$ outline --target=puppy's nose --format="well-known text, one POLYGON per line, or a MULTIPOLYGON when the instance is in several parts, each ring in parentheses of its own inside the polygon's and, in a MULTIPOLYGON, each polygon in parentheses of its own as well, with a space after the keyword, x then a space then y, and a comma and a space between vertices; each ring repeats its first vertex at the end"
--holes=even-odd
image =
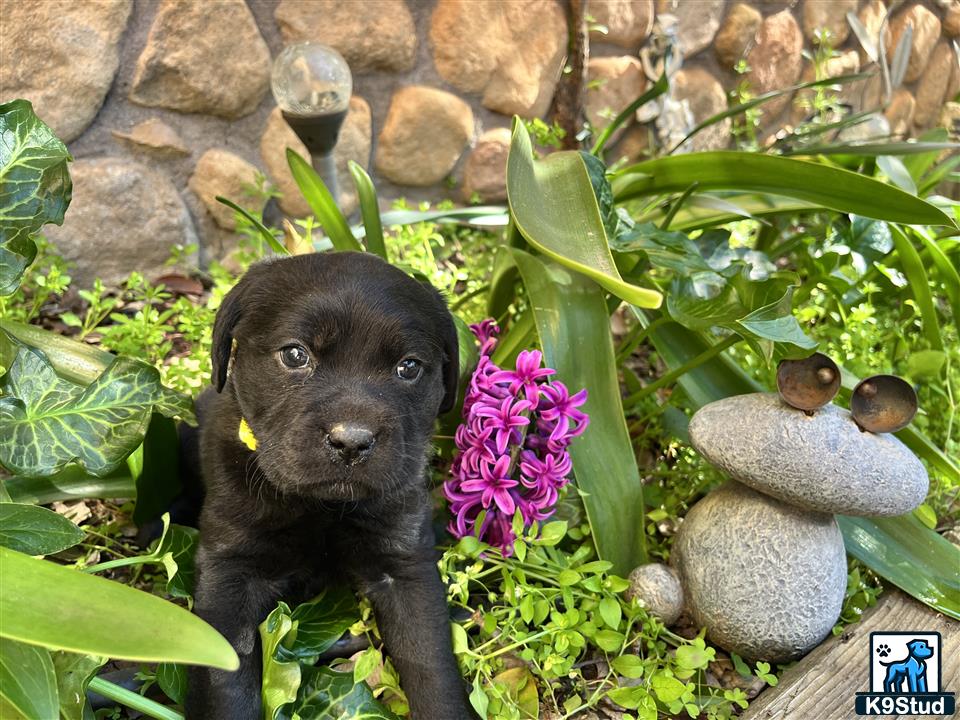
POLYGON ((364 457, 369 453, 375 441, 375 435, 370 429, 356 423, 346 422, 344 423, 337 423, 332 426, 327 434, 326 441, 344 461, 351 462, 364 457))

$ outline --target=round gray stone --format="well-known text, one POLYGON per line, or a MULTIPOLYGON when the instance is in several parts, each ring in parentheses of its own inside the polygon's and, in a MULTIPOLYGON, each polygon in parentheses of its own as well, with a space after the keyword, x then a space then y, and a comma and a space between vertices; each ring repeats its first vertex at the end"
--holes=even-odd
POLYGON ((730 397, 704 406, 690 419, 689 432, 692 444, 710 462, 736 479, 764 493, 809 510, 854 515, 896 516, 909 512, 921 504, 926 496, 929 482, 925 468, 917 457, 893 435, 862 432, 845 409, 830 404, 809 415, 788 406, 776 394, 759 393, 730 397))
POLYGON ((630 585, 625 594, 628 599, 638 598, 649 612, 660 619, 667 626, 673 625, 682 614, 684 600, 683 591, 677 572, 669 566, 658 563, 650 563, 639 566, 632 571, 628 578, 630 585))
POLYGON ((676 535, 671 558, 683 585, 687 607, 696 623, 707 628, 707 635, 713 643, 749 659, 783 662, 805 655, 828 635, 840 614, 847 581, 847 568, 842 535, 832 515, 805 511, 766 496, 736 482, 730 482, 707 495, 690 510, 676 535))

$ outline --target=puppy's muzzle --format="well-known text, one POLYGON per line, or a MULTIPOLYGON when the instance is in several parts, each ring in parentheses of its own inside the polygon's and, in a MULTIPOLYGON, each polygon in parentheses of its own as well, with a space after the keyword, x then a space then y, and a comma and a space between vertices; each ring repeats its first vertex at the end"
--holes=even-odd
POLYGON ((357 464, 364 461, 372 451, 376 438, 375 433, 370 429, 360 424, 351 422, 341 422, 333 425, 325 437, 325 442, 336 461, 351 465, 357 464))

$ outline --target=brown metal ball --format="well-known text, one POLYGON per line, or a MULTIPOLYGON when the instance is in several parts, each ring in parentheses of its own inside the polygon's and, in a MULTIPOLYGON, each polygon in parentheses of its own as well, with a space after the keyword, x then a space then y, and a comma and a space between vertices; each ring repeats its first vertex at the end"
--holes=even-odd
POLYGON ((782 360, 778 366, 777 375, 777 386, 782 399, 790 405, 798 409, 811 412, 827 404, 836 396, 841 384, 841 377, 839 368, 830 358, 821 353, 815 353, 807 358, 799 360, 782 360))
POLYGON ((918 398, 912 386, 901 378, 891 375, 875 375, 861 381, 855 388, 851 397, 850 405, 853 418, 862 430, 878 433, 888 433, 895 432, 909 425, 918 410, 918 398))

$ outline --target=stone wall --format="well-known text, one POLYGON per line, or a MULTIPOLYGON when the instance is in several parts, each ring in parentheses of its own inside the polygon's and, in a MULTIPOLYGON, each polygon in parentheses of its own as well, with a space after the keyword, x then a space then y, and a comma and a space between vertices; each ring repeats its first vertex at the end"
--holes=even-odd
MULTIPOLYGON (((0 102, 25 96, 73 152, 74 200, 64 226, 47 233, 78 266, 74 276, 83 284, 97 275, 113 281, 135 268, 148 274, 158 272, 172 244, 199 243, 202 259, 224 255, 233 245, 233 215, 212 199, 218 193, 250 205, 241 188, 261 170, 284 193, 281 209, 294 217, 308 212, 285 167, 284 147, 305 151, 281 118, 269 91, 270 62, 286 42, 311 39, 333 45, 345 56, 354 71, 354 94, 337 153, 345 210, 357 206, 345 164, 352 159, 369 168, 385 202, 392 198, 501 201, 505 196, 503 173, 511 116, 543 117, 548 115, 568 44, 565 3, 554 0, 65 0, 0 0, 0 102)), ((588 0, 592 24, 585 116, 597 127, 646 88, 658 73, 658 59, 668 35, 679 47, 683 62, 672 81, 672 101, 658 118, 649 113, 621 131, 611 157, 637 158, 653 141, 666 143, 700 120, 727 107, 727 93, 746 79, 755 94, 814 77, 809 54, 817 28, 830 28, 838 54, 825 67, 833 75, 876 67, 846 22, 846 12, 854 12, 875 38, 887 8, 882 0, 588 0), (750 66, 745 76, 732 71, 741 58, 750 66)), ((893 133, 911 136, 939 123, 956 124, 960 68, 953 43, 960 32, 960 0, 920 0, 901 4, 894 12, 885 39, 888 58, 909 26, 914 40, 903 84, 882 110, 893 133)), ((801 120, 805 112, 794 97, 768 103, 762 120, 768 135, 801 120)), ((885 104, 878 78, 844 90, 844 99, 857 111, 885 104)), ((730 146, 730 124, 719 124, 694 139, 692 150, 730 146)))

